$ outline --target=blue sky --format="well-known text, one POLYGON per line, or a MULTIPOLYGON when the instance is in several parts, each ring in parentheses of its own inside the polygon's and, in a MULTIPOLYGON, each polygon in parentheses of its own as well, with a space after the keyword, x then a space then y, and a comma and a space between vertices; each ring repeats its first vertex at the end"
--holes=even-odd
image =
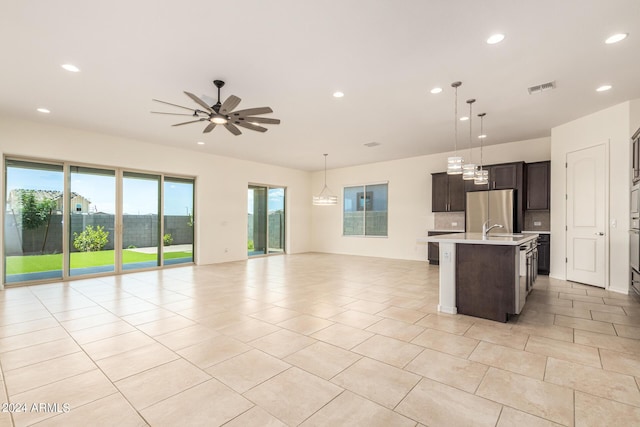
MULTIPOLYGON (((269 190, 268 208, 268 212, 284 209, 284 198, 285 192, 284 188, 273 188, 269 190)), ((250 188, 248 191, 248 213, 253 215, 253 197, 254 193, 250 188)))
MULTIPOLYGON (((90 211, 96 211, 115 214, 115 176, 71 173, 71 191, 75 192, 90 200, 90 211)), ((140 179, 124 178, 123 210, 124 214, 141 214, 158 213, 158 190, 155 182, 140 179)), ((63 171, 44 170, 9 167, 7 171, 7 193, 14 189, 27 189, 63 191, 63 171)), ((165 215, 185 215, 192 213, 193 201, 193 188, 191 184, 176 182, 165 182, 165 215)))

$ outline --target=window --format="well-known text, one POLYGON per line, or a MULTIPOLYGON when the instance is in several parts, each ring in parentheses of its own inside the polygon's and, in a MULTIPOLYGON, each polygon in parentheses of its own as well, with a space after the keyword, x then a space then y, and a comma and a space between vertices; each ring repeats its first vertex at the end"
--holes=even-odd
POLYGON ((388 183, 375 184, 347 187, 344 188, 343 218, 343 235, 348 236, 387 236, 388 232, 388 183))

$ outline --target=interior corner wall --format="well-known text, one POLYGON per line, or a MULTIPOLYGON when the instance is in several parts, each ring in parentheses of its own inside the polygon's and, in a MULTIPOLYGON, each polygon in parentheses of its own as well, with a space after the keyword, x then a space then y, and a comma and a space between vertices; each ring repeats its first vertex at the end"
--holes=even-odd
MULTIPOLYGON (((434 215, 431 211, 432 198, 431 173, 446 171, 446 159, 453 153, 442 153, 433 155, 422 156, 345 168, 327 170, 327 186, 339 199, 338 206, 312 206, 312 250, 319 252, 412 260, 427 260, 426 244, 416 244, 416 238, 426 236, 426 230, 434 228, 434 215), (343 188, 348 186, 383 182, 388 181, 388 237, 370 237, 342 236, 343 188)), ((529 140, 493 145, 485 147, 483 157, 486 164, 492 164, 519 161, 532 162, 550 160, 550 137, 529 140)), ((312 173, 312 194, 319 193, 323 187, 324 171, 312 173)), ((479 156, 478 150, 474 148, 474 159, 479 156)))
MULTIPOLYGON (((196 177, 195 215, 196 239, 195 255, 197 264, 207 264, 247 259, 247 190, 249 182, 286 187, 286 247, 288 253, 308 252, 310 248, 310 223, 311 213, 310 172, 303 171, 208 154, 196 150, 180 149, 119 137, 4 117, 0 117, 0 155, 58 161, 66 161, 110 167, 196 177)), ((0 181, 0 188, 4 188, 4 172, 0 181)), ((0 268, 4 262, 4 253, 0 257, 0 268)), ((4 227, 0 227, 0 239, 2 231, 4 227)))
POLYGON ((627 294, 629 286, 629 240, 628 236, 629 220, 630 162, 630 144, 631 128, 640 126, 640 112, 636 112, 635 125, 631 123, 631 105, 640 110, 639 100, 619 104, 559 126, 552 129, 551 138, 551 262, 550 276, 566 280, 566 205, 565 201, 566 183, 566 172, 565 165, 567 153, 590 147, 604 143, 608 144, 609 170, 608 228, 609 256, 608 260, 609 272, 609 290, 627 294))

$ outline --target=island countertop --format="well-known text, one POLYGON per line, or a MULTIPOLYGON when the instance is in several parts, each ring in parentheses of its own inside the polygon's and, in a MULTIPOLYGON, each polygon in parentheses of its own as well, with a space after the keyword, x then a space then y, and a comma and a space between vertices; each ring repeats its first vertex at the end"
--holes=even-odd
POLYGON ((517 246, 538 238, 538 233, 527 233, 508 235, 494 235, 490 234, 486 237, 481 234, 483 233, 455 233, 453 234, 448 234, 435 236, 421 237, 417 239, 417 243, 429 243, 427 242, 442 243, 471 244, 502 245, 517 246))

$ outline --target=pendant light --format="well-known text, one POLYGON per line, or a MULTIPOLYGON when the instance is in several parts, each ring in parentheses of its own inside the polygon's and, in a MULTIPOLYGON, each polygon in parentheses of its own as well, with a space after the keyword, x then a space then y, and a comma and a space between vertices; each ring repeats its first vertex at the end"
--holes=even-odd
MULTIPOLYGON (((476 164, 470 162, 463 165, 463 180, 474 180, 476 172, 476 164)), ((469 105, 469 160, 471 161, 472 157, 472 106, 474 102, 475 104, 476 99, 470 99, 466 101, 469 105)))
POLYGON ((327 186, 326 181, 326 170, 327 172, 326 166, 327 158, 328 154, 324 154, 325 161, 324 166, 324 186, 322 190, 318 196, 313 196, 313 205, 323 206, 332 205, 337 205, 337 196, 332 195, 331 192, 327 186))
POLYGON ((480 125, 481 127, 479 139, 480 139, 480 164, 476 172, 474 180, 474 185, 484 185, 488 184, 488 170, 483 170, 483 141, 486 137, 483 130, 483 123, 486 113, 481 113, 477 115, 480 117, 480 125))
POLYGON ((452 175, 458 175, 462 173, 462 168, 464 160, 461 156, 458 156, 457 149, 457 142, 458 136, 457 132, 458 118, 458 112, 457 110, 458 102, 457 98, 458 94, 458 87, 460 87, 462 83, 458 81, 451 84, 454 89, 455 93, 454 104, 454 135, 455 137, 454 142, 455 146, 454 156, 448 157, 447 162, 447 174, 452 175))

